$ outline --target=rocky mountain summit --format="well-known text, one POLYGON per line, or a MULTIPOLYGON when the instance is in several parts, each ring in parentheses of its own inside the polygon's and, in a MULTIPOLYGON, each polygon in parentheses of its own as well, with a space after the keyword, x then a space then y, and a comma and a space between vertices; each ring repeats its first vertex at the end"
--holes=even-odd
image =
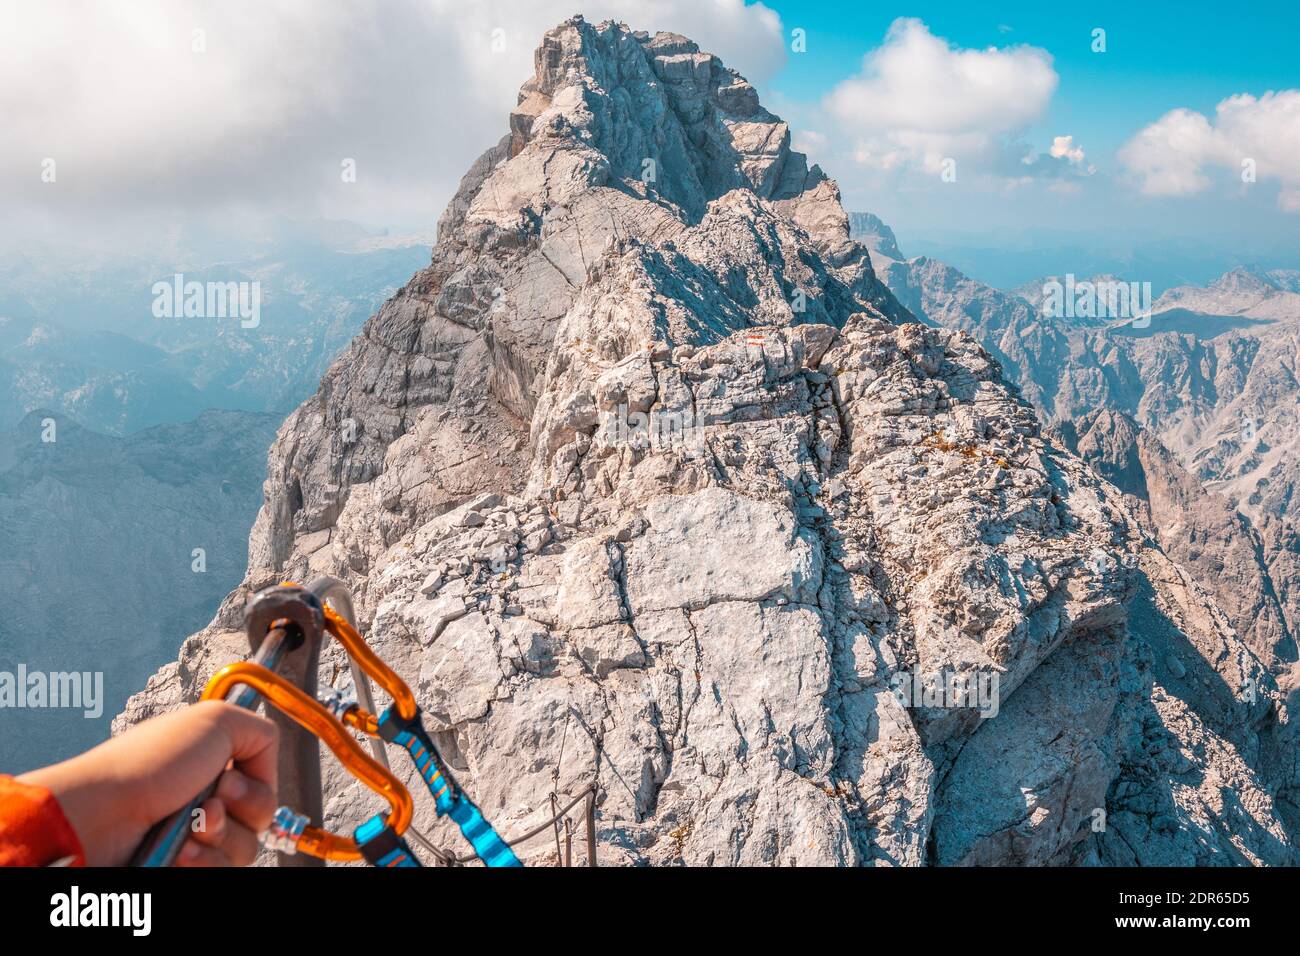
MULTIPOLYGON (((1284 864, 1292 862, 1294 755, 1287 706, 1266 666, 1192 577, 1150 540, 1132 500, 1055 440, 969 331, 920 325, 877 276, 867 247, 853 240, 835 183, 791 149, 788 127, 761 106, 753 86, 684 37, 571 18, 545 35, 505 136, 472 166, 443 217, 431 263, 383 306, 281 430, 270 455, 265 504, 252 531, 246 581, 127 708, 119 727, 195 698, 212 669, 245 652, 239 613, 251 589, 326 572, 350 581, 369 641, 410 681, 461 779, 507 838, 544 819, 549 799, 596 783, 602 861, 631 864, 1284 864)), ((374 812, 370 795, 332 770, 327 779, 327 824, 347 829, 374 812)), ((422 806, 417 821, 448 846, 455 842, 422 806)), ((522 848, 526 863, 550 860, 544 840, 522 848)), ((335 649, 322 664, 325 682, 344 669, 335 649)))

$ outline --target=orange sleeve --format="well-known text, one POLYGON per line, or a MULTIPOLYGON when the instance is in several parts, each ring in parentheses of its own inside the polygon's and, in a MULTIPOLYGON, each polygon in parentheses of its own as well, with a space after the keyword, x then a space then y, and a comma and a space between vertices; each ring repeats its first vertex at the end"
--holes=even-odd
POLYGON ((71 856, 76 867, 85 864, 83 846, 53 794, 48 788, 21 783, 8 775, 0 775, 0 866, 45 866, 71 856))

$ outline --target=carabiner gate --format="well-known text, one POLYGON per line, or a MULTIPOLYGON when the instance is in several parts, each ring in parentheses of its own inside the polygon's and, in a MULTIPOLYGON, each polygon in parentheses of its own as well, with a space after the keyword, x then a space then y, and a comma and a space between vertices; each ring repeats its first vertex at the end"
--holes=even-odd
MULTIPOLYGON (((367 675, 387 691, 392 698, 398 714, 406 721, 414 719, 417 712, 416 700, 408 685, 377 656, 365 640, 346 619, 326 603, 324 607, 324 629, 334 636, 367 675)), ((378 722, 377 716, 356 707, 352 712, 360 723, 352 724, 364 731, 373 735, 378 722)))

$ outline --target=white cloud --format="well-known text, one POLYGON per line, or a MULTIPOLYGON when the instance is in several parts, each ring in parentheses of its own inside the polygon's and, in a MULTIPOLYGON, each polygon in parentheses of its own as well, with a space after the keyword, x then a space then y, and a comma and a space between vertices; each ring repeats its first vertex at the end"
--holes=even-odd
POLYGON ((1244 162, 1250 160, 1259 180, 1274 180, 1282 185, 1278 203, 1287 211, 1300 212, 1300 90, 1285 90, 1256 97, 1247 93, 1231 96, 1217 105, 1213 119, 1189 109, 1175 109, 1138 132, 1119 152, 1120 162, 1136 177, 1143 193, 1155 196, 1183 196, 1203 191, 1213 183, 1210 172, 1215 167, 1230 169, 1234 179, 1240 179, 1244 162))
POLYGON ((827 98, 824 106, 852 136, 856 161, 888 171, 914 165, 934 174, 942 169, 944 158, 951 157, 967 168, 1003 174, 1016 153, 1015 139, 1044 115, 1059 81, 1047 51, 1025 45, 1002 48, 960 49, 933 35, 920 19, 900 18, 891 25, 882 45, 865 56, 860 74, 840 84, 827 98))
POLYGON ((1022 166, 1018 175, 1008 170, 1008 183, 1022 184, 1036 180, 1051 180, 1051 188, 1062 192, 1073 193, 1078 191, 1080 181, 1096 172, 1096 166, 1086 162, 1086 155, 1082 146, 1075 143, 1072 135, 1055 135, 1047 153, 1030 152, 1021 159, 1022 166))
MULTIPOLYGON (((504 135, 519 85, 533 72, 533 52, 543 33, 575 12, 573 0, 350 0, 346 3, 291 0, 102 0, 93 4, 35 3, 0 5, 0 105, 6 148, 0 152, 0 203, 60 218, 93 209, 110 216, 152 210, 288 210, 291 214, 433 221, 473 158, 504 135), (356 160, 357 182, 343 184, 339 166, 346 157, 356 160), (56 160, 56 184, 41 183, 42 160, 56 160), (202 30, 206 52, 193 51, 194 30, 202 30)), ((590 22, 610 17, 650 31, 668 29, 687 35, 757 82, 767 79, 784 61, 786 47, 778 16, 765 6, 736 0, 593 0, 582 5, 590 22)))
POLYGON ((1055 136, 1049 151, 1049 155, 1054 158, 1065 159, 1070 163, 1076 165, 1083 164, 1085 157, 1084 151, 1081 146, 1075 146, 1072 135, 1055 136))
POLYGON ((809 156, 811 162, 816 163, 828 148, 828 139, 826 135, 818 131, 809 129, 792 130, 792 138, 791 145, 793 149, 809 156))

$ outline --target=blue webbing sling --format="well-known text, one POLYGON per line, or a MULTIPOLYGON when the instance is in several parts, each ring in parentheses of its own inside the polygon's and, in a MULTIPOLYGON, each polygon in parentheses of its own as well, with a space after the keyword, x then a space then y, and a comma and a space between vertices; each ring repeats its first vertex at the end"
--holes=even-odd
MULTIPOLYGON (((406 749, 434 799, 437 816, 448 816, 454 821, 478 858, 488 867, 518 867, 523 865, 511 849, 486 820, 479 809, 456 782, 427 733, 418 712, 411 721, 403 721, 390 706, 379 718, 379 735, 386 741, 398 744, 406 749)), ((386 827, 384 817, 378 814, 355 830, 355 838, 366 859, 374 865, 385 867, 421 866, 406 842, 386 827)))

